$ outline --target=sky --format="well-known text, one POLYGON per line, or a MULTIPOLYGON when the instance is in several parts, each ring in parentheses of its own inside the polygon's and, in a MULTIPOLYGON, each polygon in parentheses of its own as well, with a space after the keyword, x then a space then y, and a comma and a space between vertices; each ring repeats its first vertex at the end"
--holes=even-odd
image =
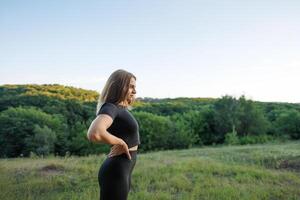
POLYGON ((206 97, 219 98, 225 95, 238 97, 244 95, 249 99, 259 101, 300 103, 300 11, 300 1, 294 0, 183 0, 153 0, 149 1, 133 0, 87 0, 83 1, 75 0, 27 1, 0 0, 0 84, 59 84, 93 90, 100 92, 111 73, 118 69, 124 69, 134 74, 137 78, 136 83, 137 97, 167 98, 188 97, 206 97))

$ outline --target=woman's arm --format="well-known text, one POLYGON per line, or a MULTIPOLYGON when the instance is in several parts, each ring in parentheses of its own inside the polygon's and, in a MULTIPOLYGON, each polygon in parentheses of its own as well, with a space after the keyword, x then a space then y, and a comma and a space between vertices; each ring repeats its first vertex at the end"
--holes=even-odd
POLYGON ((100 114, 93 120, 88 130, 87 135, 87 139, 92 142, 97 143, 97 142, 109 144, 113 145, 118 144, 122 144, 122 143, 121 139, 107 132, 107 130, 111 125, 113 122, 112 118, 109 115, 105 114, 100 114))
MULTIPOLYGON (((119 145, 121 146, 120 153, 125 152, 127 155, 130 160, 131 156, 127 145, 122 139, 115 136, 106 131, 111 125, 113 121, 113 120, 109 115, 105 114, 100 114, 94 119, 89 128, 87 134, 87 138, 92 142, 100 142, 113 145, 119 145)), ((113 149, 110 154, 114 152, 115 150, 113 149)))

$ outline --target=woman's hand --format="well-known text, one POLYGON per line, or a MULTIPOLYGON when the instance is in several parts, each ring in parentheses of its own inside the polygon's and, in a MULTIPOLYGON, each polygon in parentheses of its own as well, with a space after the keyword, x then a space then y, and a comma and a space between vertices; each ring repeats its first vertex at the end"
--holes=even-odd
POLYGON ((121 138, 120 140, 120 144, 116 144, 111 147, 111 150, 109 154, 108 153, 108 157, 111 157, 116 156, 121 154, 126 153, 128 158, 131 160, 131 156, 127 145, 121 138))

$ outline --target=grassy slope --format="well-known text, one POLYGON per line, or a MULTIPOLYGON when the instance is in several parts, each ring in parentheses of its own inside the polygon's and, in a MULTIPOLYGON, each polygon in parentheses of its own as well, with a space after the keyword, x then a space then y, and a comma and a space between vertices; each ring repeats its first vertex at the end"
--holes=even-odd
MULTIPOLYGON (((197 199, 300 199, 300 141, 281 144, 277 144, 242 146, 214 147, 197 148, 185 150, 163 151, 144 154, 138 154, 136 166, 133 172, 131 191, 129 195, 129 200, 154 199, 184 199, 188 200, 197 199)), ((98 199, 99 192, 97 180, 98 169, 105 158, 105 154, 100 156, 79 157, 35 159, 31 158, 4 159, 0 160, 0 199, 71 199, 98 199)))

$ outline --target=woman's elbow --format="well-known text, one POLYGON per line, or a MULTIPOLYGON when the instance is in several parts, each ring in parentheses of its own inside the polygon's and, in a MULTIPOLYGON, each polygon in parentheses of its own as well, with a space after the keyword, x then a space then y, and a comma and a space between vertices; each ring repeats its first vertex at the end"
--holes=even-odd
POLYGON ((102 138, 100 132, 93 132, 89 133, 88 131, 87 137, 89 141, 94 142, 101 142, 102 140, 102 138))
POLYGON ((92 142, 92 136, 88 131, 87 133, 87 140, 91 142, 92 142))
POLYGON ((87 139, 91 142, 95 142, 96 137, 95 139, 95 133, 91 132, 87 132, 87 139))

